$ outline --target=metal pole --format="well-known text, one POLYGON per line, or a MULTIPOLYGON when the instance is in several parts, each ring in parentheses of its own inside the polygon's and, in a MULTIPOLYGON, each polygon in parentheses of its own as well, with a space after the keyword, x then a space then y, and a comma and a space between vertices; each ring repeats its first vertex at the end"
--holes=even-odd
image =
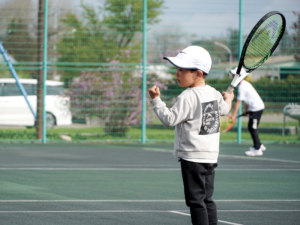
MULTIPOLYGON (((239 54, 238 54, 240 59, 243 45, 242 28, 242 0, 239 0, 239 54)), ((237 142, 239 145, 242 141, 242 122, 241 117, 238 118, 237 131, 237 142)), ((242 112, 242 102, 239 107, 238 114, 239 116, 242 112)))
POLYGON ((47 58, 48 34, 48 0, 44 0, 44 28, 43 47, 43 88, 42 113, 43 122, 42 143, 46 143, 47 133, 47 123, 46 112, 45 101, 45 97, 47 93, 47 88, 46 84, 47 76, 47 58))
POLYGON ((39 66, 37 78, 37 115, 35 123, 36 127, 36 138, 40 140, 43 140, 43 122, 44 124, 43 117, 43 71, 42 67, 43 59, 43 51, 44 31, 44 18, 45 0, 39 0, 38 17, 38 41, 37 39, 38 47, 37 52, 38 56, 37 61, 39 66))
POLYGON ((214 44, 222 48, 228 53, 229 57, 229 68, 227 69, 231 69, 232 65, 232 52, 230 48, 224 44, 220 42, 216 41, 214 41, 214 44))
POLYGON ((146 94, 147 84, 146 86, 147 78, 147 72, 146 74, 147 66, 147 0, 143 0, 143 57, 143 63, 142 65, 143 69, 142 88, 142 122, 141 120, 142 126, 141 124, 142 128, 141 140, 143 144, 146 142, 146 94))

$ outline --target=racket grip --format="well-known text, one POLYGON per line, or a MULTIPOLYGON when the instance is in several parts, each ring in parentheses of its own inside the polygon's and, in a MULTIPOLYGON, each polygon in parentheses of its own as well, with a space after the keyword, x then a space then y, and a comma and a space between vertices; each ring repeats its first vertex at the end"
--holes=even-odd
POLYGON ((234 86, 233 88, 230 84, 230 87, 229 85, 226 91, 228 93, 232 93, 234 89, 234 86))

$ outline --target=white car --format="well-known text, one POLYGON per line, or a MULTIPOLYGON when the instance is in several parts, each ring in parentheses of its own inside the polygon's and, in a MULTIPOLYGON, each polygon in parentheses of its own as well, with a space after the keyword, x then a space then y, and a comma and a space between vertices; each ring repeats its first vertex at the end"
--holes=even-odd
MULTIPOLYGON (((33 115, 26 102, 24 97, 21 93, 16 83, 15 79, 11 78, 4 78, 0 80, 0 125, 34 126, 35 120, 33 115)), ((47 94, 45 97, 45 103, 47 122, 47 127, 50 128, 54 126, 66 125, 70 125, 72 122, 72 117, 70 109, 70 98, 64 95, 63 83, 56 81, 50 81, 46 81, 47 90, 47 94)), ((19 81, 23 86, 27 93, 28 99, 34 111, 36 112, 37 104, 37 98, 36 94, 37 84, 37 79, 20 79, 19 81)))

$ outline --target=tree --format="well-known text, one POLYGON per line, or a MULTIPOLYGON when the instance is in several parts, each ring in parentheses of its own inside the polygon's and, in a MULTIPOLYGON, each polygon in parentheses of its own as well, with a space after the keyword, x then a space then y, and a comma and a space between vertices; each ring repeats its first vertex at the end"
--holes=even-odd
MULTIPOLYGON (((12 19, 12 20, 8 26, 7 30, 7 34, 3 40, 3 43, 5 47, 9 52, 9 54, 13 55, 16 60, 20 62, 36 62, 37 60, 36 52, 37 50, 37 46, 36 39, 29 32, 28 24, 24 23, 22 19, 12 19)), ((35 74, 37 72, 33 70, 32 72, 31 70, 31 75, 35 74)))
POLYGON ((287 31, 289 30, 285 30, 285 32, 279 44, 280 48, 279 47, 280 53, 281 54, 288 55, 292 55, 294 53, 294 49, 293 36, 287 31))
MULTIPOLYGON (((100 11, 91 6, 82 4, 83 11, 81 20, 74 14, 69 14, 62 20, 66 26, 66 33, 57 46, 60 53, 59 62, 62 63, 71 62, 72 71, 67 72, 64 77, 65 81, 72 83, 70 87, 70 93, 72 100, 72 106, 73 114, 82 117, 89 117, 94 116, 100 118, 104 123, 104 129, 106 134, 119 136, 124 136, 129 126, 139 124, 141 112, 141 73, 137 73, 141 62, 141 45, 142 41, 141 37, 143 16, 142 11, 142 1, 138 0, 106 0, 104 6, 100 11), (75 66, 78 71, 73 72, 75 66)), ((163 5, 163 0, 148 0, 148 24, 155 23, 160 12, 159 8, 163 5)))
POLYGON ((296 52, 295 53, 295 59, 298 61, 300 61, 300 13, 295 11, 293 11, 293 13, 297 18, 297 20, 293 23, 292 27, 294 31, 294 34, 293 39, 295 44, 294 48, 296 52))
MULTIPOLYGON (((120 48, 128 46, 136 34, 142 31, 143 21, 143 1, 139 0, 128 1, 120 0, 107 0, 104 6, 104 10, 108 13, 104 17, 103 23, 109 27, 114 33, 112 37, 117 38, 118 45, 120 48)), ((160 9, 163 4, 164 0, 148 0, 147 20, 147 24, 150 25, 158 22, 157 18, 161 12, 160 9)))
POLYGON ((86 69, 97 68, 100 64, 92 66, 90 65, 84 66, 81 64, 85 63, 95 63, 106 62, 106 58, 110 58, 116 54, 118 50, 113 42, 111 42, 105 38, 105 33, 101 31, 103 26, 99 23, 94 21, 92 17, 89 18, 87 25, 86 25, 73 14, 68 14, 62 21, 66 24, 67 28, 66 30, 67 32, 57 45, 58 52, 60 53, 58 60, 59 63, 77 63, 68 65, 66 66, 73 70, 65 70, 63 80, 67 83, 72 79, 80 74, 80 71, 86 69))
MULTIPOLYGON (((19 63, 28 62, 37 63, 37 36, 39 32, 37 26, 38 14, 37 16, 38 4, 34 3, 36 1, 28 0, 8 0, 10 1, 5 1, 0 4, 1 12, 1 16, 0 31, 2 31, 0 35, 4 45, 9 54, 13 56, 19 63)), ((56 61, 56 43, 59 38, 59 33, 61 30, 60 25, 57 21, 57 18, 64 17, 67 11, 75 7, 74 1, 61 1, 58 5, 56 1, 48 1, 48 14, 49 12, 48 21, 48 61, 56 61)), ((31 64, 26 69, 28 70, 18 69, 18 75, 21 77, 34 77, 37 73, 39 66, 31 64)))
MULTIPOLYGON (((132 49, 133 54, 141 55, 141 48, 136 48, 137 44, 141 44, 141 38, 133 39, 142 32, 142 1, 138 0, 106 0, 103 8, 97 9, 93 6, 82 4, 82 18, 80 19, 74 14, 68 14, 62 21, 66 27, 66 33, 57 46, 60 56, 58 60, 59 63, 74 63, 69 66, 72 71, 66 71, 63 78, 66 82, 70 81, 73 77, 79 75, 81 70, 85 68, 97 68, 100 63, 106 63, 108 58, 112 58, 118 54, 119 50, 132 49), (84 65, 79 63, 89 63, 88 67, 84 65), (90 65, 95 62, 98 65, 90 65), (77 72, 73 70, 77 68, 77 72)), ((163 4, 163 0, 148 0, 148 24, 152 24, 158 21, 157 18, 160 13, 160 8, 163 4)))

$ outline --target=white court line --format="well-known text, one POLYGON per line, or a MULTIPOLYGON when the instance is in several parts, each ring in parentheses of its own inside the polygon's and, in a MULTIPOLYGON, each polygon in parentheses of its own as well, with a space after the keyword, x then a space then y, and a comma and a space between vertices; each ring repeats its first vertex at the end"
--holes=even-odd
POLYGON ((151 202, 155 203, 164 202, 168 203, 169 202, 177 203, 186 202, 183 200, 83 200, 85 199, 81 200, 80 199, 78 200, 0 200, 0 203, 35 203, 42 202, 40 203, 47 202, 52 203, 67 202, 65 203, 72 202, 77 202, 82 203, 86 202, 88 203, 92 202, 96 203, 98 202, 103 203, 107 202, 108 203, 117 203, 121 202, 132 203, 151 203, 151 202))
POLYGON ((218 222, 226 224, 235 225, 244 225, 242 224, 234 223, 226 221, 220 220, 218 220, 218 222))
POLYGON ((300 161, 290 160, 278 159, 272 158, 256 157, 241 156, 233 155, 225 155, 221 154, 218 156, 222 157, 227 158, 246 159, 249 160, 266 161, 279 162, 292 163, 296 163, 296 164, 300 163, 300 161))
MULTIPOLYGON (((186 201, 184 200, 177 199, 161 200, 133 200, 129 199, 103 200, 91 200, 83 199, 63 200, 33 200, 35 199, 28 200, 22 199, 20 200, 0 200, 0 203, 36 203, 41 202, 41 203, 45 202, 54 203, 64 202, 69 203, 67 202, 72 202, 76 203, 77 202, 82 203, 86 202, 88 203, 93 202, 97 203, 98 202, 103 203, 107 202, 108 203, 117 203, 121 202, 136 203, 161 203, 159 202, 166 203, 181 203, 186 201)), ((239 199, 235 200, 213 200, 216 202, 300 202, 300 199, 293 199, 289 200, 283 199, 285 200, 275 199, 271 200, 267 199, 258 199, 246 200, 239 199)))
MULTIPOLYGON (((20 168, 14 167, 0 167, 0 171, 52 171, 167 171, 180 171, 180 168, 144 168, 146 167, 140 168, 121 168, 123 167, 115 168, 66 168, 38 167, 18 167, 20 168)), ((265 168, 267 169, 246 168, 218 168, 215 170, 220 171, 287 171, 291 172, 292 171, 296 172, 300 171, 300 169, 279 169, 273 168, 275 169, 271 169, 265 168)))
MULTIPOLYGON (((17 210, 9 211, 5 210, 7 211, 0 211, 0 213, 145 213, 149 212, 158 213, 166 212, 175 213, 183 215, 187 215, 190 216, 190 214, 186 214, 182 212, 179 212, 175 210, 60 210, 62 211, 56 210, 42 210, 44 211, 38 210, 17 210)), ((300 212, 300 210, 218 210, 218 212, 300 212)))
MULTIPOLYGON (((227 155, 221 154, 219 155, 220 157, 229 158, 244 159, 253 160, 270 161, 275 162, 279 162, 296 163, 300 163, 300 161, 291 160, 277 159, 273 158, 255 157, 240 156, 234 155, 227 155)), ((171 153, 174 151, 172 149, 168 150, 161 149, 157 148, 149 148, 145 147, 140 149, 148 151, 162 152, 166 152, 171 153)))
POLYGON ((288 210, 275 210, 277 209, 267 210, 262 209, 260 210, 217 210, 220 212, 300 212, 300 208, 299 210, 294 209, 288 210))
POLYGON ((35 211, 23 210, 18 211, 14 210, 16 211, 0 211, 0 213, 165 213, 170 211, 164 210, 64 210, 60 211, 56 210, 35 211))
POLYGON ((220 202, 300 202, 300 199, 290 199, 292 200, 285 199, 279 200, 281 199, 256 199, 246 200, 238 199, 236 200, 215 200, 213 201, 220 202))
POLYGON ((159 152, 170 153, 172 154, 174 150, 171 148, 169 150, 157 148, 143 147, 140 149, 147 151, 159 152))
POLYGON ((190 216, 190 214, 188 213, 186 213, 178 211, 168 211, 171 213, 182 215, 186 216, 190 216))
MULTIPOLYGON (((241 224, 236 223, 220 220, 218 220, 218 222, 226 224, 235 225, 243 225, 241 224)), ((186 216, 190 216, 190 214, 181 212, 179 211, 170 211, 170 213, 173 213, 186 216)))
POLYGON ((255 168, 248 168, 250 169, 244 168, 222 168, 218 169, 217 167, 216 171, 253 171, 268 172, 272 171, 274 172, 278 171, 277 172, 281 171, 282 172, 296 172, 300 171, 300 169, 295 168, 293 169, 275 169, 277 168, 271 169, 267 168, 263 169, 255 168))
POLYGON ((20 168, 6 167, 2 167, 0 170, 11 170, 30 171, 178 171, 181 169, 177 168, 147 168, 143 167, 139 168, 121 168, 123 167, 117 168, 56 168, 46 167, 48 168, 40 167, 24 167, 20 168))

